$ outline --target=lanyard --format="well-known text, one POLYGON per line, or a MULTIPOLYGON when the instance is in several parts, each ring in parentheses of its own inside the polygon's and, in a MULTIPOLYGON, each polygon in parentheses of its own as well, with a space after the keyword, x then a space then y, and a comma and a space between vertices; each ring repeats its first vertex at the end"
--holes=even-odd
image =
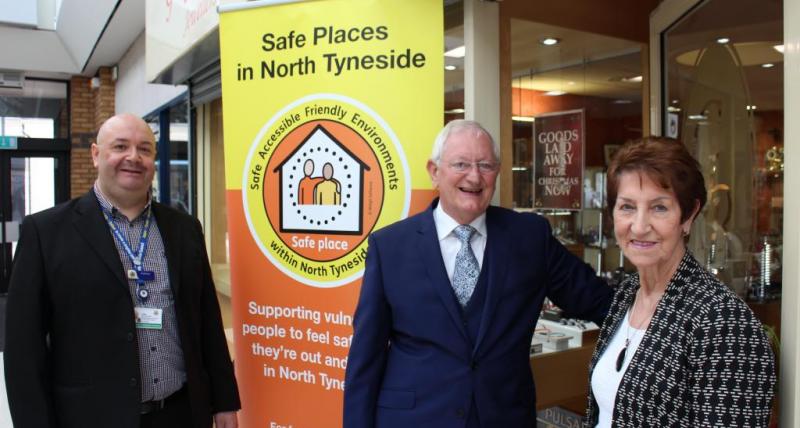
POLYGON ((102 211, 104 217, 116 240, 121 245, 131 261, 137 274, 136 276, 137 296, 143 303, 147 298, 149 293, 146 289, 142 288, 144 286, 143 271, 143 260, 146 250, 149 237, 149 232, 152 215, 152 211, 150 207, 148 208, 144 224, 137 248, 137 252, 135 254, 127 239, 123 235, 119 228, 114 222, 108 212, 104 208, 102 211))

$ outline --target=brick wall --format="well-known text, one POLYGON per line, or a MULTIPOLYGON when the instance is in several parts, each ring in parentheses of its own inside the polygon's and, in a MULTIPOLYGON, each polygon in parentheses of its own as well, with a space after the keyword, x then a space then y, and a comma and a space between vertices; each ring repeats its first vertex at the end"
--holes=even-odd
POLYGON ((111 78, 111 68, 101 68, 97 73, 101 84, 98 88, 91 88, 91 78, 79 76, 72 77, 70 86, 71 136, 70 180, 71 197, 78 197, 90 189, 94 182, 96 175, 91 156, 91 146, 96 140, 97 131, 102 123, 114 114, 115 92, 115 85, 111 78))

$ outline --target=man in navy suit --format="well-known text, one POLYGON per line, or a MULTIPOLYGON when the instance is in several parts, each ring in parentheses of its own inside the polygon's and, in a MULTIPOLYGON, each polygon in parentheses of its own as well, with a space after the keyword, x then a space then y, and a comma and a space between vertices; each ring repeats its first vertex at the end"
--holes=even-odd
POLYGON ((348 359, 344 404, 344 428, 369 427, 534 427, 536 394, 529 364, 529 349, 533 332, 545 296, 572 315, 602 323, 613 291, 595 276, 591 268, 569 252, 552 235, 547 221, 536 215, 490 206, 499 170, 499 147, 477 122, 460 120, 448 123, 437 137, 427 168, 440 197, 426 211, 396 223, 372 234, 354 325, 354 336, 348 359))

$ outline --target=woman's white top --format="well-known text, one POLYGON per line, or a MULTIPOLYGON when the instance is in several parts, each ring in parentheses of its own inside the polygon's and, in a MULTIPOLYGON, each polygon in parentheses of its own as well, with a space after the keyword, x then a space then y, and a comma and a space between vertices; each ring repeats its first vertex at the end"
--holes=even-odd
POLYGON ((592 373, 591 382, 592 391, 599 408, 598 422, 596 427, 603 428, 611 428, 616 395, 620 382, 644 335, 646 330, 636 329, 629 324, 629 310, 598 361, 592 373), (624 362, 620 371, 616 371, 616 361, 625 344, 627 336, 630 340, 624 362))

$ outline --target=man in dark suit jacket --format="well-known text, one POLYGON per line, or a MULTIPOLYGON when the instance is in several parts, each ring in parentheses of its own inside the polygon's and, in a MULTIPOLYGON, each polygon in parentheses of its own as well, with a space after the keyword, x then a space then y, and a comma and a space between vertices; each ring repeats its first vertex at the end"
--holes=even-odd
POLYGON ((499 167, 499 147, 478 123, 470 121, 452 121, 439 133, 427 168, 440 197, 428 210, 378 231, 370 237, 368 256, 354 324, 354 336, 348 359, 344 404, 344 428, 369 427, 535 427, 535 390, 529 364, 529 349, 533 332, 545 296, 573 315, 602 322, 610 303, 611 289, 599 280, 585 263, 569 253, 553 236, 545 218, 490 206, 499 167))
POLYGON ((145 122, 129 113, 105 121, 91 150, 98 177, 93 190, 81 197, 25 218, 12 272, 8 297, 5 360, 5 374, 11 415, 16 428, 43 427, 76 428, 109 427, 131 428, 146 427, 211 427, 212 417, 217 427, 233 428, 237 426, 236 410, 240 407, 237 389, 200 225, 195 219, 151 200, 150 195, 156 152, 154 136, 145 122))

